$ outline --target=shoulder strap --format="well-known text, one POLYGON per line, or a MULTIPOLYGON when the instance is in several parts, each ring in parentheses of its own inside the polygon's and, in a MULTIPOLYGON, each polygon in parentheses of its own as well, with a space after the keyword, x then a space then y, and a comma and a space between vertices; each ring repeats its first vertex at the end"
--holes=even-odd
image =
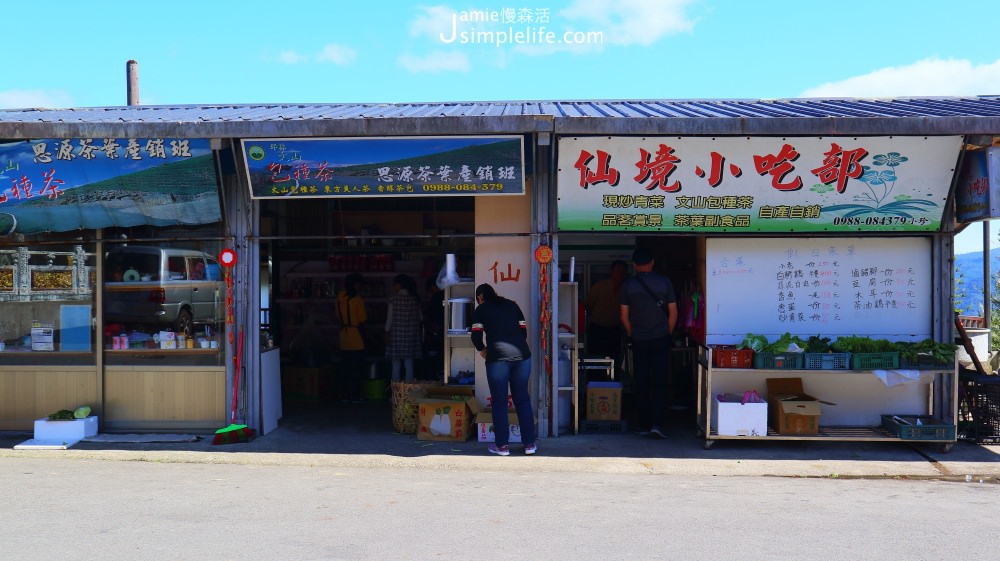
POLYGON ((662 298, 657 297, 644 280, 641 276, 636 276, 636 278, 649 295, 655 302, 657 307, 661 309, 665 313, 669 314, 668 310, 664 307, 664 303, 662 298))

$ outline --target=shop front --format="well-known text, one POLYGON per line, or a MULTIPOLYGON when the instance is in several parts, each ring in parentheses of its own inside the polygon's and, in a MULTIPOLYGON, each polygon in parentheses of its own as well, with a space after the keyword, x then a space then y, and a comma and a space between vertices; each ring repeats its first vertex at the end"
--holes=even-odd
MULTIPOLYGON (((799 365, 745 364, 739 369, 722 368, 711 359, 716 349, 740 347, 749 337, 776 343, 792 334, 802 341, 858 337, 897 342, 952 341, 951 256, 952 201, 963 145, 961 135, 936 136, 798 137, 580 136, 558 138, 558 221, 561 262, 583 278, 583 293, 607 274, 614 259, 628 260, 635 246, 651 249, 659 272, 671 279, 676 291, 680 317, 675 330, 669 402, 681 427, 697 426, 708 444, 728 434, 718 430, 718 395, 768 395, 768 378, 797 378, 824 401, 817 438, 879 439, 882 414, 931 416, 955 426, 957 418, 957 375, 953 361, 905 381, 887 380, 877 367, 843 365, 843 372, 799 365)), ((649 389, 631 387, 626 352, 620 365, 626 405, 649 389)), ((765 428, 753 438, 775 437, 765 428)), ((588 340, 583 349, 602 346, 588 340)))
POLYGON ((107 139, 54 138, 0 143, 0 157, 10 182, 2 194, 5 235, 0 240, 0 298, 4 310, 0 320, 0 428, 10 430, 30 428, 34 420, 63 409, 89 406, 107 430, 147 430, 208 429, 224 420, 223 393, 226 386, 223 347, 226 289, 216 257, 224 242, 215 160, 207 140, 157 138, 107 139))
POLYGON ((260 251, 269 267, 260 269, 261 286, 267 286, 265 330, 279 355, 283 410, 294 414, 317 409, 344 416, 344 423, 368 422, 389 431, 388 401, 394 382, 460 385, 472 390, 485 408, 489 401, 484 366, 473 351, 469 323, 473 288, 479 283, 489 283, 529 313, 540 292, 530 258, 533 245, 531 137, 521 135, 431 136, 427 137, 344 137, 313 139, 242 139, 250 196, 260 215, 260 251), (390 306, 397 291, 408 284, 419 304, 419 340, 407 343, 390 327, 394 309, 397 323, 402 312, 390 306), (364 315, 340 300, 356 281, 364 315), (361 361, 352 360, 358 341, 363 344, 361 361))
MULTIPOLYGON (((102 430, 199 431, 224 427, 233 415, 263 434, 273 430, 292 405, 357 413, 339 354, 343 318, 334 304, 349 274, 361 274, 368 328, 360 398, 373 402, 383 399, 392 370, 384 324, 397 275, 413 277, 423 304, 442 286, 438 337, 412 365, 416 379, 471 386, 482 401, 487 396, 484 367, 472 350, 462 312, 476 284, 487 283, 518 303, 530 319, 534 397, 542 437, 586 430, 584 358, 589 358, 585 301, 591 286, 610 275, 613 260, 629 260, 635 246, 648 247, 677 290, 683 312, 675 338, 674 408, 688 426, 712 418, 708 393, 764 388, 765 380, 708 370, 710 345, 737 344, 750 332, 774 339, 785 334, 951 340, 951 238, 964 225, 955 218, 955 173, 968 148, 988 146, 1000 129, 1000 108, 995 98, 829 103, 819 99, 778 102, 586 102, 226 107, 120 108, 0 112, 0 137, 20 151, 3 157, 4 175, 13 180, 0 204, 0 298, 4 298, 0 358, 0 429, 24 430, 45 413, 87 403, 101 418, 102 430), (71 181, 62 154, 79 164, 104 161, 117 170, 71 181), (853 287, 855 277, 873 273, 899 273, 898 286, 853 287), (813 290, 776 284, 786 274, 842 284, 813 290), (135 159, 162 144, 169 164, 145 170, 135 159), (217 259, 228 248, 236 258, 226 266, 217 259), (858 118, 860 107, 880 119, 858 118)), ((949 380, 892 389, 892 406, 950 416, 949 380)), ((856 373, 839 380, 804 378, 848 405, 869 389, 856 373)), ((870 404, 831 407, 828 419, 839 425, 869 425, 875 409, 870 404)), ((376 425, 391 431, 387 406, 377 413, 376 425)), ((627 381, 627 367, 611 370, 627 381)))

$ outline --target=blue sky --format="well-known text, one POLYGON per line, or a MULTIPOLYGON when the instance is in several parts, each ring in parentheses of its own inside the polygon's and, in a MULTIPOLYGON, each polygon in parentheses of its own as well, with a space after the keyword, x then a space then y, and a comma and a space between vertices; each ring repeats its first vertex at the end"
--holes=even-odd
MULTIPOLYGON (((7 52, 0 75, 0 107, 69 107, 125 105, 127 60, 138 61, 140 104, 149 105, 304 102, 405 102, 409 101, 855 97, 998 94, 1000 89, 1000 46, 995 42, 1000 2, 961 4, 927 0, 808 2, 800 0, 480 0, 473 2, 434 2, 286 0, 282 2, 213 0, 158 2, 105 0, 97 4, 56 0, 44 3, 18 2, 3 6, 7 52)), ((980 250, 981 228, 971 228, 959 236, 957 253, 980 250)))

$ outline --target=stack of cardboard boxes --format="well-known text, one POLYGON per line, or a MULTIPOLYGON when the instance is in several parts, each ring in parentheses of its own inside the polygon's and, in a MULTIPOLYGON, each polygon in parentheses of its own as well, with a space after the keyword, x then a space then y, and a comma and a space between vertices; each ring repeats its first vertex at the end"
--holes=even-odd
POLYGON ((767 403, 755 403, 728 397, 713 396, 712 427, 721 436, 766 436, 768 424, 777 434, 790 435, 813 435, 819 433, 819 420, 821 413, 820 403, 828 403, 804 392, 802 378, 768 378, 766 382, 767 390, 767 403))

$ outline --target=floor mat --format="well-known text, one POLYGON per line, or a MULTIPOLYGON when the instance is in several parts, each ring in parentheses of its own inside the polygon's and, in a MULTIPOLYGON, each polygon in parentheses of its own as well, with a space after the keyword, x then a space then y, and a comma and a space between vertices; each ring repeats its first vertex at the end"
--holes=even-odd
POLYGON ((158 443, 181 442, 195 442, 201 440, 202 436, 183 434, 100 434, 93 436, 84 438, 83 442, 114 443, 158 443))

